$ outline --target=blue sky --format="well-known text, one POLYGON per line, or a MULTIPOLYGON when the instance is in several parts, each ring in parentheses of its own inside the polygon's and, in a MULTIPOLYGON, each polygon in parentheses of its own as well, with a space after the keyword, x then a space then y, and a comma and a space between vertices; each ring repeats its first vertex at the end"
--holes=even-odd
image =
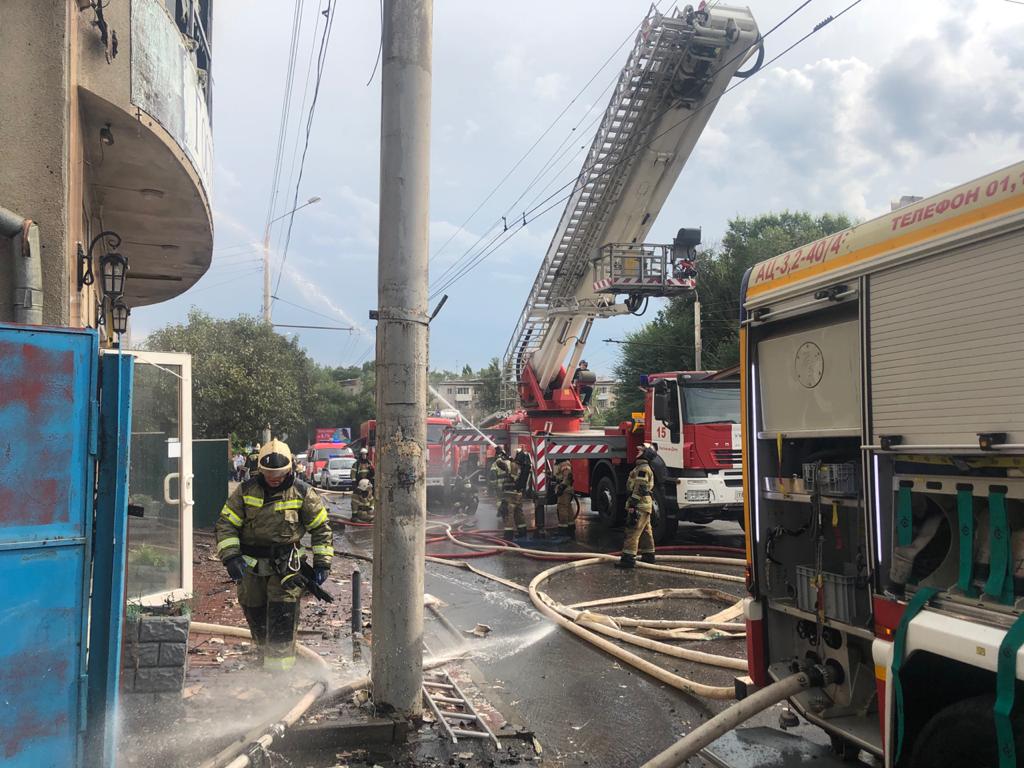
MULTIPOLYGON (((1020 160, 1024 119, 1024 5, 998 0, 864 0, 856 8, 722 100, 654 226, 650 240, 667 242, 680 226, 703 226, 705 244, 718 242, 730 217, 779 210, 842 211, 863 219, 888 211, 889 201, 905 194, 929 194, 1020 160)), ((464 0, 435 0, 431 189, 431 274, 436 276, 471 248, 503 213, 523 208, 514 202, 562 141, 588 148, 594 132, 571 131, 605 109, 608 87, 627 57, 626 45, 463 231, 458 228, 638 24, 650 0, 521 0, 515 4, 464 0)), ((356 332, 299 331, 301 344, 322 364, 354 364, 372 355, 372 325, 366 315, 376 305, 380 75, 367 86, 380 38, 377 0, 339 4, 299 199, 320 196, 322 201, 298 212, 273 318, 276 323, 354 325, 356 332)), ((213 267, 195 287, 176 299, 132 313, 134 339, 183 317, 191 305, 221 317, 259 313, 262 294, 259 247, 266 217, 282 101, 293 1, 217 0, 214 25, 215 247, 213 267)), ((502 355, 561 211, 557 209, 532 223, 448 291, 451 300, 431 327, 431 363, 434 368, 479 367, 502 355)), ((293 161, 314 23, 326 0, 304 0, 302 37, 277 215, 289 210, 294 188, 293 161)), ((769 58, 847 5, 847 0, 815 0, 765 41, 769 58)), ((599 340, 620 337, 643 321, 629 317, 601 321, 593 330, 586 355, 599 373, 610 373, 619 349, 599 340)), ((749 5, 764 32, 799 4, 793 0, 756 0, 749 5)), ((550 179, 548 194, 576 176, 584 159, 569 156, 524 197, 528 203, 550 179)), ((284 220, 273 228, 273 277, 277 281, 284 220)))

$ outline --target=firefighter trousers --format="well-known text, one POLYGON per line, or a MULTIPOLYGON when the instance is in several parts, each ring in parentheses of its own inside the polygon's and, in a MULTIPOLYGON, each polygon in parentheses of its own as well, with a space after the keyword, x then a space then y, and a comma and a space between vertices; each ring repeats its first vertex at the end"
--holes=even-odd
POLYGON ((276 573, 270 573, 269 561, 260 560, 257 568, 248 570, 238 586, 238 599, 258 650, 262 652, 264 668, 270 670, 287 670, 293 667, 296 659, 295 642, 299 616, 299 599, 303 590, 297 587, 287 588, 282 586, 280 578, 276 573))
POLYGON ((573 524, 572 506, 573 490, 569 488, 557 497, 557 515, 558 523, 560 527, 568 526, 573 524))
POLYGON ((517 491, 504 491, 503 506, 503 516, 504 530, 508 532, 517 529, 521 533, 525 533, 527 527, 522 508, 522 494, 517 491))
POLYGON ((623 555, 630 555, 634 557, 638 554, 638 545, 640 554, 655 553, 655 545, 651 523, 651 509, 641 509, 635 511, 627 510, 627 524, 625 530, 625 537, 622 549, 623 555))

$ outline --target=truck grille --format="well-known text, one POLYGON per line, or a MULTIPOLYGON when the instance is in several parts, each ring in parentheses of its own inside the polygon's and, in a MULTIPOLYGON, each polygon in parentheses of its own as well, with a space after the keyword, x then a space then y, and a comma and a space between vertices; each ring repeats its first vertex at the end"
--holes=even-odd
POLYGON ((717 464, 721 464, 740 465, 742 461, 742 451, 739 449, 712 449, 712 455, 717 464))

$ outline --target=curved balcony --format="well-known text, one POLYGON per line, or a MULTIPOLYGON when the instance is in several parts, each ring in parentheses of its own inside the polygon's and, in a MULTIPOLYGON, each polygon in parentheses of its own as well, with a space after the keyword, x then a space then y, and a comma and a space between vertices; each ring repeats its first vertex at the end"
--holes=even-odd
POLYGON ((183 293, 205 273, 211 263, 213 231, 210 201, 212 168, 212 130, 210 116, 210 47, 202 18, 210 19, 210 0, 189 0, 166 3, 162 0, 133 0, 106 5, 102 27, 82 17, 77 98, 84 159, 83 200, 90 231, 113 230, 123 238, 121 249, 131 266, 125 288, 125 301, 132 307, 158 303, 183 293))

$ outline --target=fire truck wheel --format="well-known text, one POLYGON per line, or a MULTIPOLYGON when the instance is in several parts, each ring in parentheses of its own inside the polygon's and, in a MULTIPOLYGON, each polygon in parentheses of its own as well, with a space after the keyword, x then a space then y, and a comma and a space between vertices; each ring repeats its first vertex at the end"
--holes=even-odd
POLYGON ((592 494, 592 502, 594 510, 598 512, 603 522, 607 525, 615 525, 620 523, 622 516, 616 486, 613 478, 605 474, 597 481, 592 494))
MULTIPOLYGON (((961 768, 969 765, 975 768, 998 768, 999 762, 993 712, 995 698, 991 694, 955 702, 939 711, 926 724, 915 739, 910 768, 961 768)), ((1024 713, 1017 711, 1011 714, 1011 723, 1017 745, 1024 742, 1024 713)))
POLYGON ((659 545, 671 544, 674 539, 678 524, 677 517, 667 515, 667 506, 662 492, 659 490, 654 493, 653 500, 653 508, 651 522, 655 543, 659 545))

